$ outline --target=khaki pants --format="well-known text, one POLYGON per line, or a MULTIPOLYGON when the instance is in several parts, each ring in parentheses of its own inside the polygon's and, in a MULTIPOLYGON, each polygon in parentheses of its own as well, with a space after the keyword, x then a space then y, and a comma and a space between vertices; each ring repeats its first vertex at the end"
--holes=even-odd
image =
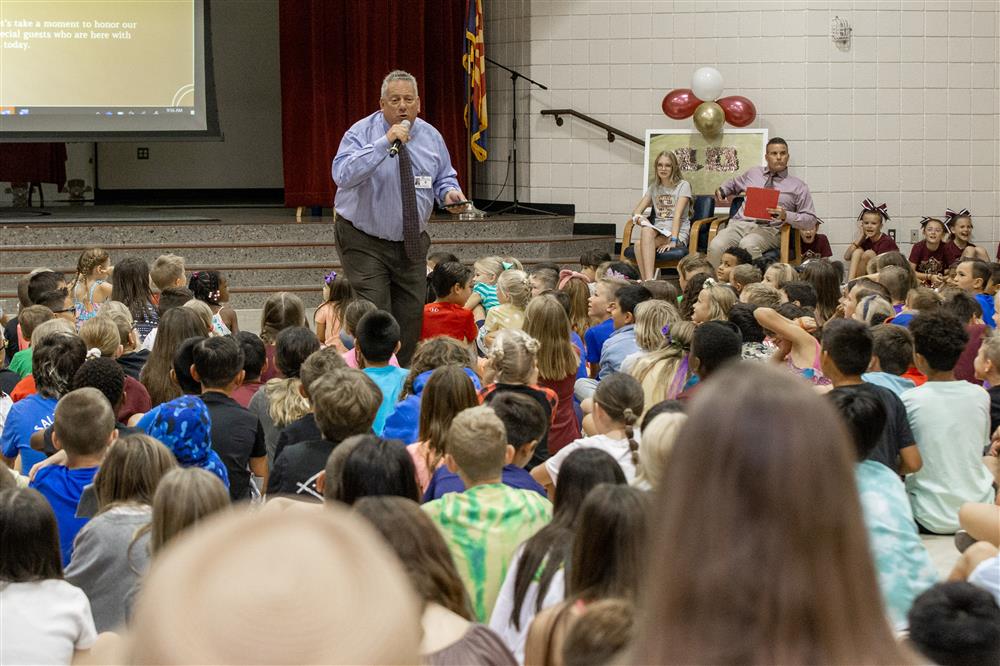
POLYGON ((780 242, 780 228, 759 225, 749 221, 730 221, 728 225, 717 234, 710 244, 708 250, 708 259, 716 268, 721 261, 721 256, 727 248, 737 245, 749 251, 753 258, 757 259, 767 250, 778 247, 780 242))

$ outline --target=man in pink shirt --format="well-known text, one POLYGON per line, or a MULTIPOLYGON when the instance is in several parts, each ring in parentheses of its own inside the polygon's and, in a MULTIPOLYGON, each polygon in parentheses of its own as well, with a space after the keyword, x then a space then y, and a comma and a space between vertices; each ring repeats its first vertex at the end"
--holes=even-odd
POLYGON ((723 252, 735 244, 749 251, 754 259, 760 257, 762 253, 779 245, 781 226, 786 223, 801 229, 813 229, 817 220, 809 188, 804 181, 788 174, 787 167, 789 156, 787 144, 784 139, 776 137, 769 140, 765 152, 766 167, 754 167, 737 177, 722 184, 716 194, 721 199, 731 195, 743 194, 749 187, 778 189, 779 193, 778 206, 767 210, 771 215, 770 222, 744 217, 744 204, 729 221, 726 227, 718 233, 709 246, 708 259, 715 267, 720 263, 723 252))

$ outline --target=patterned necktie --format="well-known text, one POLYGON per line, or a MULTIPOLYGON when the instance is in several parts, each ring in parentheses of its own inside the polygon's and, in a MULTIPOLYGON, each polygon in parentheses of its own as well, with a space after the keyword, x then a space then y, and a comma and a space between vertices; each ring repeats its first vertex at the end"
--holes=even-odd
POLYGON ((774 179, 777 174, 774 172, 768 171, 766 180, 763 188, 770 189, 774 189, 773 183, 774 179))
POLYGON ((405 253, 410 260, 415 262, 422 260, 421 251, 419 220, 414 179, 412 171, 412 164, 405 145, 401 145, 398 155, 403 226, 403 240, 405 253))

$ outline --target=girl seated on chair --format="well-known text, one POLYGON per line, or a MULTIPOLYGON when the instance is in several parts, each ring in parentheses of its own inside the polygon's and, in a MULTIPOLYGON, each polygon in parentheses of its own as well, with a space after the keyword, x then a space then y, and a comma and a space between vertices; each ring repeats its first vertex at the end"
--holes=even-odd
POLYGON ((655 159, 655 177, 640 201, 633 210, 632 221, 641 226, 640 246, 636 256, 642 280, 652 279, 655 273, 656 255, 674 249, 686 250, 690 229, 689 203, 693 200, 691 186, 683 177, 676 155, 670 151, 663 151, 655 159), (642 211, 651 206, 651 219, 644 216, 642 211))

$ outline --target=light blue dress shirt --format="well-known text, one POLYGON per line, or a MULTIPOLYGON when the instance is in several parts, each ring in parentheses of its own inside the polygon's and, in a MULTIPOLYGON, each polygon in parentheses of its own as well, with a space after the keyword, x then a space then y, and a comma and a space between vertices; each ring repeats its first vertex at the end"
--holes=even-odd
MULTIPOLYGON (((338 215, 345 217, 360 231, 385 240, 403 241, 403 229, 398 160, 389 158, 389 142, 385 135, 390 127, 380 110, 353 125, 344 135, 332 164, 332 177, 337 186, 335 209, 338 215)), ((450 162, 449 152, 441 135, 434 127, 417 117, 409 133, 410 139, 405 145, 411 159, 414 178, 418 184, 416 191, 421 230, 425 230, 436 200, 442 203, 449 189, 460 190, 457 175, 450 162)))

